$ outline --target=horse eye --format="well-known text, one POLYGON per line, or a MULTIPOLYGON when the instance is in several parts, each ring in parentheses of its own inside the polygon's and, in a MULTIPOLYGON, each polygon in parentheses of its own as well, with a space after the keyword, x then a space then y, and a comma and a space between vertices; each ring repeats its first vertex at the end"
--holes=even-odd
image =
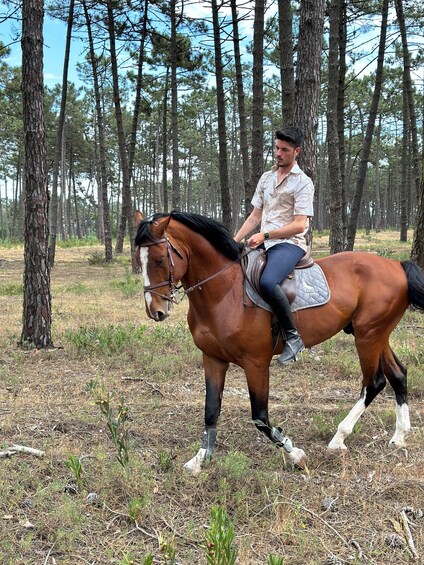
POLYGON ((158 267, 158 268, 163 266, 164 264, 164 258, 159 258, 161 259, 156 259, 156 267, 158 267))

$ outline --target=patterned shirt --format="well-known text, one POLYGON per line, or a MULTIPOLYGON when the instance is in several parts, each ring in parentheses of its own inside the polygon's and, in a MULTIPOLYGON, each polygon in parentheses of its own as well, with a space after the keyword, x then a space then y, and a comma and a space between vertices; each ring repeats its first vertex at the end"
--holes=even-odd
POLYGON ((307 252, 308 248, 305 236, 309 229, 310 219, 314 215, 313 209, 314 187, 312 181, 300 168, 296 163, 288 174, 277 184, 278 167, 273 167, 270 171, 263 174, 259 181, 252 200, 253 206, 262 210, 261 231, 266 232, 280 228, 292 222, 295 215, 303 215, 308 216, 306 230, 289 238, 281 239, 269 239, 264 242, 266 249, 276 244, 286 242, 298 245, 307 252))

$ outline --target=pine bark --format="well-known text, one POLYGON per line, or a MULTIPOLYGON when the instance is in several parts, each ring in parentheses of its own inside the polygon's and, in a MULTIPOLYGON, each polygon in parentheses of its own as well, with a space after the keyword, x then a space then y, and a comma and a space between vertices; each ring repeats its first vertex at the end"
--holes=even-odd
POLYGON ((98 73, 98 62, 95 53, 90 14, 87 8, 86 1, 82 0, 87 30, 89 45, 89 53, 92 70, 96 111, 99 145, 100 187, 101 205, 100 209, 102 213, 102 230, 105 248, 105 259, 106 263, 111 263, 113 258, 112 243, 112 234, 108 193, 107 171, 106 140, 100 89, 98 73))
POLYGON ((338 122, 338 98, 339 94, 338 90, 339 80, 339 34, 340 2, 344 0, 331 0, 329 11, 330 28, 329 33, 329 53, 328 72, 329 76, 328 83, 327 114, 327 134, 329 182, 330 186, 330 253, 332 254, 343 251, 344 244, 343 237, 343 206, 341 169, 339 147, 338 122))
POLYGON ((240 129, 240 149, 242 161, 244 192, 243 198, 244 202, 243 212, 245 217, 249 214, 252 208, 251 204, 252 190, 250 174, 249 148, 247 130, 247 120, 243 79, 243 75, 240 51, 240 43, 238 27, 238 17, 236 5, 236 0, 231 0, 231 5, 233 25, 233 35, 234 53, 236 74, 237 94, 238 109, 240 129))
POLYGON ((294 118, 295 94, 293 51, 292 11, 291 0, 278 0, 279 36, 280 70, 282 102, 282 126, 292 125, 294 118))
POLYGON ((372 141, 383 79, 384 60, 384 56, 386 41, 388 13, 388 8, 389 0, 383 0, 382 11, 382 18, 375 83, 373 95, 365 134, 361 153, 361 157, 358 170, 356 186, 348 225, 346 247, 347 250, 353 250, 356 233, 358 219, 362 197, 366 180, 367 170, 372 141))
POLYGON ((44 0, 25 0, 22 9, 22 85, 25 153, 25 187, 26 191, 25 206, 24 283, 23 312, 23 325, 20 344, 24 346, 29 344, 36 348, 47 348, 53 345, 51 334, 51 306, 49 242, 46 147, 46 137, 44 113, 43 58, 43 34, 44 0))
MULTIPOLYGON (((63 141, 68 84, 68 75, 70 52, 71 38, 74 13, 74 0, 70 0, 69 7, 67 29, 63 70, 60 108, 56 138, 54 159, 52 177, 52 191, 50 209, 50 243, 49 247, 51 268, 53 268, 55 260, 56 243, 58 227, 58 188, 59 166, 61 160, 63 141)), ((64 164, 62 160, 62 169, 64 164)), ((62 180, 64 175, 62 174, 62 180)))
POLYGON ((295 84, 296 97, 294 117, 294 124, 303 130, 304 136, 302 151, 299 156, 299 164, 306 174, 315 182, 317 165, 317 137, 321 83, 321 58, 324 18, 324 0, 302 0, 300 8, 298 54, 297 70, 295 84))
POLYGON ((216 0, 212 0, 213 29, 214 33, 215 71, 216 78, 217 98, 218 130, 219 154, 219 172, 222 219, 225 226, 231 231, 232 227, 231 206, 231 202, 229 186, 228 161, 227 152, 227 140, 226 119, 225 100, 223 76, 223 67, 221 43, 220 33, 219 10, 216 0))
POLYGON ((263 163, 264 145, 263 132, 264 110, 263 71, 263 57, 265 6, 264 0, 255 0, 255 8, 253 40, 253 76, 252 99, 252 151, 251 155, 252 165, 252 185, 255 189, 263 170, 263 163))

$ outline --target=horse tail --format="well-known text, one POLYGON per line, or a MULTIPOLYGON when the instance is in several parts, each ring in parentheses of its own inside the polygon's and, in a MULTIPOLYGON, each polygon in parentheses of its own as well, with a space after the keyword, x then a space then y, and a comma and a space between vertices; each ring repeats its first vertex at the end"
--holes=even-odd
POLYGON ((405 271, 407 278, 409 303, 424 312, 424 275, 420 267, 414 261, 401 261, 401 265, 405 271))

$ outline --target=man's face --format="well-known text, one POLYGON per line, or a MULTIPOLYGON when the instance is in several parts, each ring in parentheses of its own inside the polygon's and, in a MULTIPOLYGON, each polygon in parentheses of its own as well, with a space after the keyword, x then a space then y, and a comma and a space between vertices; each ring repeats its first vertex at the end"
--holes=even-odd
POLYGON ((276 162, 277 166, 282 167, 291 167, 294 163, 300 151, 300 147, 294 148, 287 142, 282 140, 276 139, 275 142, 275 154, 276 162))

